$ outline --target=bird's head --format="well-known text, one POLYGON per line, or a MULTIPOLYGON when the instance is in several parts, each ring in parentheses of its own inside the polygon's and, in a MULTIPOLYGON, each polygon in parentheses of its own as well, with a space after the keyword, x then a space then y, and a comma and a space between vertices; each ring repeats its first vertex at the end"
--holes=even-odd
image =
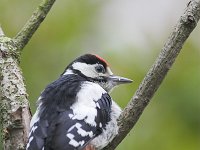
POLYGON ((67 68, 65 70, 62 75, 72 74, 76 74, 81 76, 85 78, 86 80, 97 83, 105 90, 108 92, 111 91, 112 88, 120 84, 130 83, 133 81, 130 79, 114 75, 113 74, 107 62, 102 58, 96 55, 88 54, 86 54, 79 57, 69 64, 67 68))

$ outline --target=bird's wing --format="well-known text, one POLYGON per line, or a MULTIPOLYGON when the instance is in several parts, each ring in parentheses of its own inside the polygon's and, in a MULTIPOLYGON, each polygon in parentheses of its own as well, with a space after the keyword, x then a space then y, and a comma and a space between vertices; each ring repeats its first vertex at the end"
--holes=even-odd
POLYGON ((106 124, 110 119, 110 110, 112 101, 110 97, 107 93, 103 93, 105 94, 102 94, 101 98, 96 101, 95 104, 94 108, 88 108, 84 106, 81 107, 83 108, 79 108, 79 114, 75 114, 77 113, 71 109, 67 111, 63 112, 60 113, 59 118, 59 122, 56 126, 56 128, 54 131, 54 135, 52 139, 50 144, 53 149, 60 150, 66 150, 83 149, 89 142, 100 134, 102 133, 102 131, 106 124))
POLYGON ((84 96, 79 96, 77 101, 67 110, 63 111, 63 108, 61 111, 57 111, 57 113, 50 114, 51 117, 49 117, 46 119, 42 119, 37 117, 37 111, 33 118, 32 121, 31 131, 29 137, 29 141, 27 145, 27 150, 44 150, 42 149, 48 150, 52 149, 57 150, 69 150, 82 149, 93 139, 103 132, 102 130, 110 119, 110 114, 112 102, 111 97, 105 91, 96 93, 98 96, 94 97, 93 92, 98 92, 94 89, 90 89, 89 93, 85 94, 85 91, 81 92, 83 94, 87 96, 83 99, 79 98, 84 96))

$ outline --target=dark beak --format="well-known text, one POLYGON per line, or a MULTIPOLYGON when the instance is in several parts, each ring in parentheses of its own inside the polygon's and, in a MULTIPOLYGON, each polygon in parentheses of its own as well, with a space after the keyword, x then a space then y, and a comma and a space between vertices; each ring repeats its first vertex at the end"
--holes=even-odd
POLYGON ((120 84, 124 84, 133 82, 133 80, 126 78, 118 76, 112 75, 110 75, 109 78, 109 80, 116 84, 116 85, 120 84))

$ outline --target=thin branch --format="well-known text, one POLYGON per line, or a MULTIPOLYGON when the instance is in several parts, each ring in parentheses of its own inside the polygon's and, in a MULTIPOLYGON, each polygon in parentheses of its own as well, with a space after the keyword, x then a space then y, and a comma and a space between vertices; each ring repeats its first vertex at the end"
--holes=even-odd
POLYGON ((189 36, 190 34, 196 26, 200 18, 200 1, 198 0, 193 0, 188 3, 188 4, 186 9, 184 13, 180 18, 172 33, 169 37, 167 41, 161 51, 157 59, 147 74, 129 103, 124 110, 120 117, 118 122, 119 128, 119 133, 107 147, 102 150, 112 150, 116 148, 119 144, 126 136, 136 123, 143 111, 150 101, 154 94, 157 90, 162 82, 167 73, 172 66, 182 47, 184 43, 189 36))
POLYGON ((17 50, 19 50, 21 51, 29 41, 42 22, 45 18, 55 1, 56 0, 43 0, 43 1, 37 8, 34 12, 30 19, 27 22, 21 30, 14 38, 13 40, 15 40, 17 45, 17 50))

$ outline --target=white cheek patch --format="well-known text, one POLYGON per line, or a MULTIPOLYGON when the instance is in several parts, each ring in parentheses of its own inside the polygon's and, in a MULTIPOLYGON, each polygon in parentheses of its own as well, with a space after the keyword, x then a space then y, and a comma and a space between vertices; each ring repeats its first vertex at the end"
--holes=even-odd
MULTIPOLYGON (((84 63, 78 62, 76 62, 72 65, 73 69, 78 70, 83 74, 88 77, 95 78, 99 76, 106 76, 113 75, 113 74, 110 68, 108 67, 107 66, 105 75, 104 73, 97 73, 95 69, 95 67, 99 64, 94 64, 92 65, 84 63)), ((71 73, 69 69, 69 71, 67 70, 65 74, 64 72, 64 75, 67 74, 71 73)))
POLYGON ((88 77, 94 78, 98 76, 98 74, 95 69, 95 67, 97 64, 92 65, 84 63, 78 62, 76 62, 72 65, 73 69, 78 70, 83 74, 88 77))

